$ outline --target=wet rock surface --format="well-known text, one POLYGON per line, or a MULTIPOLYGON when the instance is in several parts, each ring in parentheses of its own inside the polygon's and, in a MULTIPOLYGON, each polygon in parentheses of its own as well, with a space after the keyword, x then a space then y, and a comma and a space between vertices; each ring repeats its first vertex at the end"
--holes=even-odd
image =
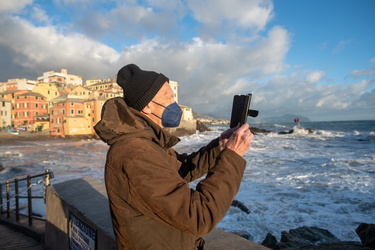
POLYGON ((369 224, 362 223, 357 229, 356 232, 361 237, 361 242, 345 241, 341 241, 331 233, 327 230, 315 227, 309 227, 305 226, 294 229, 289 230, 289 232, 284 231, 281 233, 281 237, 280 242, 277 242, 276 237, 271 234, 268 234, 262 243, 266 247, 277 250, 283 249, 288 250, 295 250, 299 249, 312 250, 318 249, 333 250, 346 250, 369 249, 374 249, 372 244, 374 243, 374 224, 369 225, 369 224))

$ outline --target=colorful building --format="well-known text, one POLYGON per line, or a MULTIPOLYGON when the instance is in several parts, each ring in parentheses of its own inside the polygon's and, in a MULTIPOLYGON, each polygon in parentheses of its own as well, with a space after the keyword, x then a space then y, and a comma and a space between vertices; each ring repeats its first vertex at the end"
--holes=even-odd
POLYGON ((92 92, 93 91, 89 88, 81 86, 76 86, 71 92, 67 94, 67 97, 73 99, 88 99, 90 96, 92 92))
POLYGON ((91 134, 91 124, 88 119, 84 116, 84 99, 69 99, 56 103, 50 110, 50 135, 54 136, 58 136, 62 137, 74 135, 82 135, 91 134))
MULTIPOLYGON (((52 83, 37 83, 35 87, 32 91, 33 92, 38 93, 46 97, 47 101, 48 102, 53 99, 61 95, 61 93, 56 84, 52 83)), ((50 103, 48 103, 48 110, 52 107, 50 103)))
POLYGON ((14 111, 15 115, 14 120, 14 127, 24 127, 28 130, 34 130, 35 116, 46 114, 48 113, 47 101, 46 97, 38 93, 29 92, 15 96, 14 111))
POLYGON ((29 80, 25 78, 20 79, 16 78, 14 79, 8 79, 8 81, 6 82, 0 83, 2 86, 2 91, 17 90, 31 90, 35 87, 36 81, 34 80, 29 80))
POLYGON ((94 91, 94 90, 97 91, 107 90, 112 88, 117 85, 118 86, 115 79, 103 79, 98 82, 91 84, 87 86, 86 87, 94 91))
POLYGON ((0 129, 8 128, 11 127, 12 123, 11 122, 11 116, 12 106, 11 101, 8 100, 0 97, 0 129))
POLYGON ((63 87, 67 85, 72 84, 76 86, 79 85, 83 85, 83 77, 78 76, 69 74, 68 73, 67 69, 61 69, 61 71, 59 72, 52 71, 46 72, 43 73, 43 76, 38 77, 37 80, 38 83, 53 83, 57 85, 59 87, 63 87))
POLYGON ((101 111, 103 106, 107 99, 108 98, 100 98, 98 99, 93 99, 85 101, 84 113, 86 118, 90 121, 91 133, 91 134, 95 134, 94 125, 101 120, 101 111))

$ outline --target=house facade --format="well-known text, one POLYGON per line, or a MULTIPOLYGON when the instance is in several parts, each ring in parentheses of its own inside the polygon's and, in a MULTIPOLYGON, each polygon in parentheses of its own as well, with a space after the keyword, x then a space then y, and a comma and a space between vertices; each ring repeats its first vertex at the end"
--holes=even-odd
POLYGON ((78 135, 91 134, 91 129, 89 119, 85 117, 84 112, 84 99, 67 99, 57 103, 50 109, 50 136, 58 136, 62 137, 74 135, 78 135))
POLYGON ((25 78, 19 79, 20 78, 17 78, 13 79, 8 79, 8 81, 6 82, 0 83, 2 87, 2 91, 17 90, 31 90, 35 87, 36 81, 34 80, 29 80, 25 78))
POLYGON ((95 134, 94 125, 101 120, 101 111, 103 106, 107 99, 105 98, 100 98, 98 99, 93 99, 85 101, 84 106, 84 112, 85 116, 89 121, 89 122, 91 129, 90 134, 95 134))
POLYGON ((24 127, 28 130, 33 130, 35 122, 35 116, 46 114, 48 113, 47 100, 42 94, 36 93, 30 91, 26 93, 22 94, 16 96, 14 106, 14 111, 15 115, 14 120, 14 127, 24 127))
POLYGON ((11 122, 11 116, 12 106, 11 101, 8 100, 0 97, 0 128, 3 129, 10 127, 11 127, 12 123, 11 122))

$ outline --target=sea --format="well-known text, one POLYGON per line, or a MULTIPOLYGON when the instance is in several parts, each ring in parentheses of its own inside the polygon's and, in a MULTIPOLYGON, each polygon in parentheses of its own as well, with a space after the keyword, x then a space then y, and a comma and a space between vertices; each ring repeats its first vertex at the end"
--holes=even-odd
MULTIPOLYGON (((261 243, 269 232, 280 240, 281 232, 304 226, 317 227, 328 230, 339 239, 345 241, 360 241, 355 231, 360 223, 375 223, 375 121, 338 121, 334 122, 308 122, 297 125, 293 123, 273 124, 251 124, 251 126, 272 131, 266 134, 256 133, 250 149, 243 157, 248 161, 240 189, 235 199, 242 203, 250 210, 249 215, 236 207, 231 207, 217 227, 230 232, 247 233, 252 241, 261 243), (279 133, 290 131, 292 128, 294 133, 279 133), (314 132, 310 133, 306 129, 310 129, 314 132)), ((73 140, 46 139, 33 141, 9 142, 0 144, 0 162, 4 169, 0 174, 0 183, 17 178, 38 174, 48 170, 53 173, 52 185, 69 180, 88 176, 104 181, 104 167, 108 145, 101 141, 93 139, 73 140)), ((180 153, 196 151, 229 127, 225 125, 211 126, 212 131, 203 132, 181 137, 181 142, 174 147, 180 153)), ((38 192, 43 192, 41 181, 35 180, 33 184, 38 192)), ((44 205, 33 206, 43 216, 44 205)), ((191 183, 192 189, 200 180, 191 183)))

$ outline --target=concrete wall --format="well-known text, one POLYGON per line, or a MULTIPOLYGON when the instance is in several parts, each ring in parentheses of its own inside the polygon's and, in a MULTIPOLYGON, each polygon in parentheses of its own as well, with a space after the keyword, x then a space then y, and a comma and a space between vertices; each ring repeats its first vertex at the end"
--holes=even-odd
POLYGON ((89 241, 97 243, 95 249, 116 249, 115 239, 112 227, 107 196, 104 183, 98 180, 87 177, 85 178, 72 180, 57 184, 52 185, 47 188, 46 207, 46 217, 45 244, 47 249, 60 250, 69 249, 70 239, 76 242, 80 240, 69 236, 76 227, 71 225, 69 222, 79 222, 79 226, 83 232, 87 232, 86 229, 95 231, 95 240, 91 238, 89 241))
MULTIPOLYGON (((85 178, 72 180, 57 184, 52 185, 47 188, 46 203, 46 212, 45 243, 46 249, 56 250, 75 249, 78 248, 69 248, 71 242, 86 245, 93 244, 91 249, 105 250, 116 249, 115 238, 112 227, 110 215, 109 205, 104 183, 98 180, 86 176, 85 178), (95 237, 90 236, 95 235, 95 237)), ((205 249, 210 250, 218 250, 222 249, 229 250, 243 250, 247 249, 262 250, 269 249, 265 247, 228 232, 216 228, 203 238, 206 240, 205 249)))

